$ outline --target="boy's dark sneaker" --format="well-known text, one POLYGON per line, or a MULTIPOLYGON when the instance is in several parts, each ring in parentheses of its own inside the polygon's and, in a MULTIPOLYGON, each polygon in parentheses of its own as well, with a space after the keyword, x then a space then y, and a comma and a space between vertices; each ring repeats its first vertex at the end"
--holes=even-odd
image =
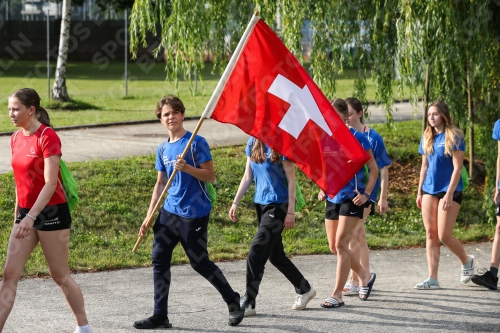
POLYGON ((244 311, 241 309, 240 304, 240 296, 237 292, 236 295, 235 299, 230 303, 228 303, 229 316, 229 320, 228 324, 231 326, 236 326, 243 320, 244 316, 244 311))
POLYGON ((256 301, 251 302, 248 300, 246 294, 244 296, 240 298, 240 306, 243 311, 244 311, 244 317, 256 315, 255 302, 256 301))
POLYGON ((172 324, 169 321, 167 316, 167 318, 163 320, 159 320, 154 316, 140 320, 134 322, 133 327, 137 329, 154 329, 167 328, 171 328, 172 324))
POLYGON ((471 279, 472 282, 478 285, 484 286, 485 287, 491 290, 496 290, 499 288, 497 287, 498 281, 498 277, 493 276, 493 275, 489 270, 484 273, 484 274, 480 275, 474 274, 471 279))

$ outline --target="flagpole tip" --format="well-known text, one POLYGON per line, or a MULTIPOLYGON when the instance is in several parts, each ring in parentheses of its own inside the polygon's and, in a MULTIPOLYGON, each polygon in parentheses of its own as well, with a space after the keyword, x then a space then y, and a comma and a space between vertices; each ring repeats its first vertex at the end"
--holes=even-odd
POLYGON ((259 12, 257 9, 254 13, 254 16, 258 16, 259 12))

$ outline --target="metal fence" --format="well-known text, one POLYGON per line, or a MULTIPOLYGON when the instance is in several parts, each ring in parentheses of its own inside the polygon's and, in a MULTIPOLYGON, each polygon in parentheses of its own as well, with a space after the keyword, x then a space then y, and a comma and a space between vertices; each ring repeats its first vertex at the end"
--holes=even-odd
MULTIPOLYGON (((103 11, 95 4, 96 0, 85 0, 82 7, 72 6, 67 76, 67 87, 70 98, 85 101, 103 97, 122 98, 129 95, 142 96, 155 92, 158 97, 166 92, 164 82, 165 77, 163 52, 155 53, 161 33, 158 28, 156 35, 148 32, 146 48, 139 47, 136 58, 132 59, 129 50, 129 41, 127 11, 116 13, 111 9, 103 11), (147 80, 150 84, 143 84, 147 80)), ((58 53, 61 22, 61 4, 42 0, 0 0, 0 105, 4 105, 12 92, 20 88, 29 87, 36 89, 45 101, 50 100, 58 53)), ((302 45, 305 59, 310 55, 312 31, 308 20, 304 24, 302 45)), ((195 76, 194 91, 196 95, 197 82, 195 76)), ((208 68, 203 77, 210 75, 208 68)))
MULTIPOLYGON (((34 87, 42 97, 50 99, 58 52, 61 20, 58 4, 37 0, 31 1, 0 1, 0 30, 0 99, 2 103, 14 91, 23 87, 34 87)), ((151 34, 148 38, 148 48, 139 48, 136 60, 132 59, 129 50, 129 41, 127 12, 118 13, 122 19, 116 19, 118 14, 111 11, 105 15, 95 11, 72 8, 68 61, 68 77, 92 80, 112 80, 119 83, 121 90, 117 95, 128 96, 129 80, 150 74, 152 67, 157 67, 158 79, 164 78, 163 67, 160 63, 163 59, 154 57, 153 52, 159 43, 159 39, 151 34)), ((80 93, 85 94, 82 88, 68 87, 70 97, 78 99, 80 93)), ((83 5, 90 9, 91 0, 87 0, 83 5)), ((105 92, 95 91, 90 94, 97 94, 105 92)))

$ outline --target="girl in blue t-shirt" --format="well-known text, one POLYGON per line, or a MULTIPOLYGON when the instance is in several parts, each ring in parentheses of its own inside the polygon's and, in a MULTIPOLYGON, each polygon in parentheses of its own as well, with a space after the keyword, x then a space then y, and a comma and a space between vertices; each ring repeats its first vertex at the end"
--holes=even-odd
POLYGON ((440 247, 439 240, 458 257, 462 265, 460 282, 465 283, 470 281, 474 267, 474 256, 467 255, 462 243, 451 234, 460 208, 462 197, 462 181, 461 177, 462 171, 465 147, 464 135, 458 128, 453 125, 447 104, 441 101, 436 101, 429 106, 427 115, 428 125, 420 141, 419 153, 423 155, 416 203, 422 214, 423 223, 426 230, 426 246, 429 277, 422 282, 415 285, 414 289, 439 289, 438 276, 438 268, 440 256, 440 247))
MULTIPOLYGON (((368 180, 365 179, 364 168, 360 169, 355 175, 333 198, 322 191, 318 194, 318 200, 326 200, 325 225, 329 246, 332 253, 337 254, 338 258, 336 273, 336 284, 332 295, 319 305, 325 308, 337 308, 344 305, 342 292, 348 277, 350 268, 358 274, 362 286, 359 291, 359 299, 368 300, 376 275, 360 265, 359 260, 349 248, 349 244, 359 220, 363 217, 364 208, 371 203, 370 196, 375 185, 378 171, 377 165, 373 155, 371 146, 366 136, 350 127, 350 131, 369 154, 370 158, 367 164, 369 171, 368 180)), ((348 107, 344 100, 337 98, 331 102, 341 119, 345 122, 348 116, 348 107)))
MULTIPOLYGON (((373 215, 376 207, 378 212, 382 215, 387 211, 388 207, 388 200, 387 202, 389 174, 388 168, 391 162, 386 149, 384 141, 380 134, 373 129, 363 124, 363 108, 361 102, 356 98, 347 98, 346 101, 348 108, 348 117, 346 123, 349 126, 362 133, 367 137, 372 149, 373 154, 379 170, 379 176, 373 189, 370 196, 371 203, 364 209, 363 218, 359 219, 356 229, 349 245, 357 259, 366 270, 370 271, 369 256, 369 251, 366 239, 366 235, 364 223, 369 214, 373 215)), ((345 285, 343 291, 343 295, 355 294, 359 292, 359 283, 358 278, 355 272, 351 270, 351 275, 350 279, 345 285)))
POLYGON ((295 212, 294 214, 296 191, 295 165, 259 140, 252 138, 247 141, 246 151, 247 159, 245 171, 229 212, 229 218, 236 223, 236 211, 241 200, 253 181, 255 182, 255 192, 254 199, 257 215, 258 228, 248 252, 246 278, 246 294, 242 298, 241 305, 245 312, 245 316, 256 315, 255 302, 264 272, 264 267, 268 259, 294 286, 297 294, 295 303, 291 307, 295 310, 301 310, 306 308, 308 302, 315 297, 316 292, 296 267, 286 255, 282 241, 282 230, 293 228, 295 224, 295 212))
MULTIPOLYGON (((177 171, 168 190, 168 195, 153 227, 154 235, 152 254, 154 289, 154 311, 152 316, 141 320, 135 321, 133 326, 139 329, 171 328, 168 316, 168 298, 171 279, 170 264, 173 250, 178 243, 182 245, 193 269, 209 281, 217 290, 228 305, 229 313, 229 325, 234 326, 239 324, 243 318, 243 312, 240 307, 240 296, 231 287, 219 268, 209 259, 207 248, 207 230, 211 205, 204 182, 214 183, 215 175, 209 147, 205 139, 200 136, 194 138, 191 146, 184 159, 180 158, 192 135, 183 126, 185 108, 181 100, 174 96, 169 95, 162 98, 157 104, 156 115, 169 134, 169 138, 157 148, 156 167, 158 173, 147 216, 151 214, 160 198, 170 176, 176 169, 177 171)), ((139 235, 143 236, 148 228, 148 217, 141 226, 139 235)))

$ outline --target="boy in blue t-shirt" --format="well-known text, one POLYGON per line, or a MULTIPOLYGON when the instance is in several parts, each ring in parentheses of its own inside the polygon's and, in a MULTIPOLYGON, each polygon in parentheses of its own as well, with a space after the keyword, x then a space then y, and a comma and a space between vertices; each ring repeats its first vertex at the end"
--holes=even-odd
MULTIPOLYGON (((157 179, 153 192, 147 216, 151 215, 171 175, 176 172, 168 191, 168 195, 153 228, 154 236, 152 255, 154 286, 154 311, 152 316, 134 322, 133 327, 141 329, 171 328, 168 316, 168 300, 171 277, 170 266, 173 251, 178 242, 182 245, 193 269, 209 281, 217 290, 228 305, 230 326, 236 326, 242 321, 244 314, 240 307, 240 296, 231 287, 221 271, 208 257, 207 244, 207 231, 211 204, 206 191, 205 182, 214 183, 215 177, 209 145, 204 138, 197 136, 193 139, 192 144, 184 159, 180 157, 192 136, 183 126, 185 107, 179 98, 170 95, 162 98, 157 104, 156 115, 169 134, 169 139, 158 147, 156 158, 157 179)), ((141 227, 139 235, 143 236, 149 227, 149 221, 147 217, 141 227)))

